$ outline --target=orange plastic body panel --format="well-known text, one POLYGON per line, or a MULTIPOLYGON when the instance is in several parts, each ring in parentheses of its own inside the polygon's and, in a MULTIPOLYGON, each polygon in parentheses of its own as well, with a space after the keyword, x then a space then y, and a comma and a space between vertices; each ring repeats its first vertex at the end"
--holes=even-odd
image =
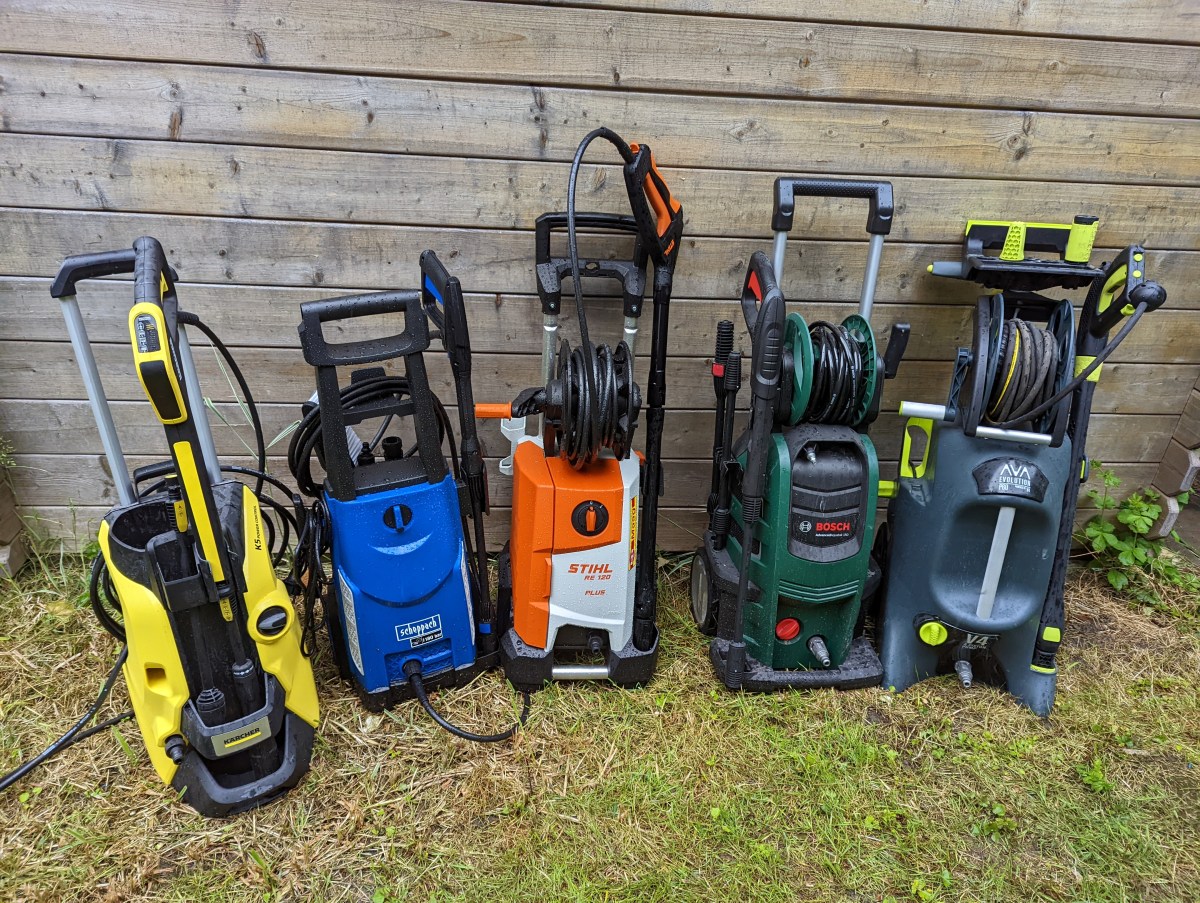
POLYGON ((585 550, 619 542, 622 538, 624 494, 619 462, 611 458, 601 458, 579 472, 562 458, 546 458, 542 449, 536 442, 521 442, 514 453, 513 515, 510 542, 514 626, 518 635, 526 644, 545 649, 549 622, 549 605, 553 554, 585 550), (581 535, 572 524, 572 514, 577 506, 588 501, 600 502, 610 514, 605 528, 593 536, 581 535))

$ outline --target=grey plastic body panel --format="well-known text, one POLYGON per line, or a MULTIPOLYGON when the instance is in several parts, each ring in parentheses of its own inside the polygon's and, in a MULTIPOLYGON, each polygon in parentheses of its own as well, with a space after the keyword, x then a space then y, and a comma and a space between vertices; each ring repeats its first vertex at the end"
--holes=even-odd
POLYGON ((967 642, 976 680, 1001 685, 1035 712, 1046 716, 1054 702, 1057 674, 1030 670, 1044 600, 1056 554, 1064 492, 1076 490, 1076 482, 1068 478, 1072 457, 1069 439, 1059 448, 967 436, 954 424, 935 423, 925 476, 901 479, 888 509, 889 554, 880 624, 880 649, 884 686, 902 690, 921 680, 942 673, 953 673, 959 648, 967 642), (1041 500, 1016 494, 982 494, 973 470, 996 459, 1009 460, 1017 473, 1023 465, 1038 470, 1047 480, 1041 500), (980 599, 1001 509, 1012 507, 1012 524, 989 617, 979 617, 980 599), (920 621, 931 618, 950 628, 950 638, 938 647, 928 645, 917 635, 920 621))

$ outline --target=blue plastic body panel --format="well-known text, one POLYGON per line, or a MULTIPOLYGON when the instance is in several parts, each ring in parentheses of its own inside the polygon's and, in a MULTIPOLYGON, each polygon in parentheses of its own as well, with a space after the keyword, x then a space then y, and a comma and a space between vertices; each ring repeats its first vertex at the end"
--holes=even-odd
POLYGON ((375 694, 407 682, 402 667, 416 657, 427 680, 439 673, 472 666, 476 657, 470 579, 466 561, 457 487, 451 475, 437 484, 424 483, 362 495, 350 502, 325 497, 332 526, 333 593, 350 673, 366 693, 375 694))

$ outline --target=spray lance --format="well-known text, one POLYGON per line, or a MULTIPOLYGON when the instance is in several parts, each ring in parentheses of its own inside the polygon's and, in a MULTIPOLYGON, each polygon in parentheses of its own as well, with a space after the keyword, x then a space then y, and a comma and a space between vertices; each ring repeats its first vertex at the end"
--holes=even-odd
POLYGON ((432 251, 424 251, 419 259, 422 272, 422 301, 428 317, 439 332, 450 361, 455 383, 460 425, 462 474, 466 486, 475 536, 476 573, 479 597, 479 655, 491 654, 497 650, 500 630, 507 621, 500 618, 490 592, 483 518, 489 509, 487 479, 482 450, 477 433, 472 384, 472 354, 464 301, 460 281, 450 274, 432 251))
MULTIPOLYGON (((1122 251, 1092 283, 1080 315, 1076 344, 1076 377, 1051 398, 1032 412, 1035 417, 1070 393, 1074 393, 1071 407, 1069 433, 1074 436, 1086 436, 1094 392, 1100 375, 1100 366, 1130 332, 1144 313, 1160 308, 1166 301, 1166 291, 1160 284, 1145 279, 1145 252, 1141 246, 1133 245, 1122 251), (1108 332, 1124 318, 1124 323, 1112 341, 1108 341, 1108 332)), ((1054 673, 1064 620, 1064 589, 1068 556, 1060 555, 1055 560, 1041 617, 1031 667, 1036 671, 1054 673)), ((1058 549, 1070 548, 1078 500, 1078 484, 1069 479, 1064 495, 1058 549)), ((1072 472, 1082 482, 1087 479, 1086 452, 1083 441, 1072 446, 1072 472)))
POLYGON ((742 686, 745 670, 746 648, 743 630, 744 612, 749 592, 750 566, 754 548, 756 527, 762 515, 763 493, 768 447, 780 393, 785 316, 785 301, 777 283, 769 260, 763 252, 755 252, 751 259, 741 298, 741 305, 752 340, 752 358, 750 372, 751 409, 746 466, 742 476, 741 502, 742 506, 741 560, 736 602, 730 627, 725 676, 725 684, 735 690, 742 686))

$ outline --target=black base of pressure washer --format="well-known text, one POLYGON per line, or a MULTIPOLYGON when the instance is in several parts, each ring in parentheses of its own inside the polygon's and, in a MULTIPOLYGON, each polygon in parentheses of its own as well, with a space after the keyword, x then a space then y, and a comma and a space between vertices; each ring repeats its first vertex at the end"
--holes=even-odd
POLYGON ((229 786, 219 783, 206 760, 191 748, 181 761, 170 785, 181 793, 183 801, 207 817, 224 818, 258 807, 282 796, 299 782, 308 771, 315 732, 313 727, 291 712, 285 712, 281 721, 280 764, 274 772, 256 781, 229 786))
MULTIPOLYGON (((543 649, 527 645, 511 628, 504 636, 501 643, 501 655, 506 678, 517 690, 534 692, 541 689, 554 681, 555 648, 543 649)), ((637 650, 632 640, 619 650, 608 650, 605 656, 608 682, 624 688, 635 688, 648 683, 654 675, 659 651, 658 635, 650 650, 637 650)))
MULTIPOLYGON (((340 624, 331 594, 327 593, 324 602, 324 608, 327 613, 326 624, 330 638, 330 644, 339 676, 350 683, 360 701, 370 712, 381 712, 397 705, 417 698, 411 684, 407 679, 391 685, 385 690, 372 692, 364 689, 353 676, 342 637, 340 624)), ((493 669, 500 664, 500 652, 496 651, 476 658, 472 665, 455 670, 450 669, 430 675, 422 675, 424 688, 428 692, 435 690, 467 685, 482 673, 493 669)))
MULTIPOLYGON (((869 639, 861 635, 854 639, 842 664, 838 668, 803 670, 783 670, 771 668, 746 655, 743 677, 734 689, 751 692, 770 692, 788 689, 809 689, 832 688, 848 690, 877 686, 882 682, 883 670, 880 659, 869 639)), ((700 551, 704 557, 711 580, 712 599, 719 608, 733 606, 737 597, 738 571, 727 550, 714 550, 711 531, 706 531, 704 545, 700 551)), ((730 640, 716 636, 710 644, 710 658, 719 679, 727 686, 727 658, 730 640)), ((750 583, 749 604, 758 598, 758 587, 750 583)), ((874 582, 878 585, 877 573, 874 582)))
MULTIPOLYGON (((861 689, 880 685, 883 667, 869 639, 861 636, 853 640, 842 666, 836 668, 817 670, 777 670, 764 666, 750 656, 746 657, 743 677, 737 689, 748 692, 771 692, 785 690, 832 688, 842 690, 861 689)), ((719 679, 728 686, 726 662, 730 641, 714 637, 710 646, 710 658, 719 679)))
MULTIPOLYGON (((521 691, 534 692, 543 688, 554 680, 555 648, 545 649, 528 645, 510 627, 502 637, 499 653, 506 678, 514 688, 521 691)), ((659 637, 656 630, 653 646, 647 650, 638 650, 631 639, 621 650, 608 649, 604 653, 604 662, 607 670, 606 681, 624 688, 633 688, 649 683, 655 672, 659 648, 659 637)), ((497 602, 500 611, 508 612, 511 620, 512 600, 511 562, 507 545, 498 558, 498 587, 497 602)), ((558 665, 568 664, 559 660, 558 665)), ((564 651, 559 650, 560 659, 564 651)))

